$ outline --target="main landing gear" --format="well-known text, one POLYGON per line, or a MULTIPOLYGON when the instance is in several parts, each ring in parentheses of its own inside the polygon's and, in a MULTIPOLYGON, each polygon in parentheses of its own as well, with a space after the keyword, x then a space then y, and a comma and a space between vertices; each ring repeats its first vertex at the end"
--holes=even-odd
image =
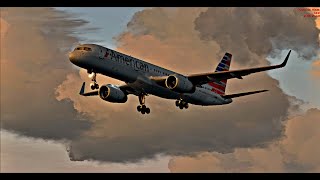
POLYGON ((137 111, 142 113, 143 114, 147 113, 148 115, 150 112, 150 108, 146 107, 145 102, 145 95, 143 94, 141 95, 139 95, 139 101, 140 105, 138 106, 137 107, 137 111))
POLYGON ((92 90, 99 89, 99 86, 96 80, 96 73, 92 71, 89 71, 88 69, 89 77, 90 78, 91 78, 93 82, 89 84, 91 85, 90 86, 92 90))
POLYGON ((187 102, 186 102, 181 99, 180 100, 176 100, 175 105, 181 109, 186 108, 184 109, 188 109, 189 106, 187 102))

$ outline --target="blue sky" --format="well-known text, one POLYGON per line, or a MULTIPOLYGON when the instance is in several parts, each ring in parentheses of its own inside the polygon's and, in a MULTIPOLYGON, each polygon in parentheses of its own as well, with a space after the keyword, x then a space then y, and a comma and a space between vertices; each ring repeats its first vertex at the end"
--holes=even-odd
MULTIPOLYGON (((315 107, 320 108, 320 98, 319 94, 320 90, 320 83, 315 82, 315 78, 312 78, 311 72, 312 66, 312 61, 304 60, 298 57, 297 53, 293 51, 291 55, 288 63, 285 68, 289 68, 286 71, 282 70, 268 71, 268 74, 275 79, 279 80, 280 87, 287 95, 294 96, 299 99, 309 103, 306 108, 315 107)), ((284 50, 281 54, 281 60, 277 59, 267 58, 272 64, 277 64, 284 59, 287 54, 288 50, 284 50)))
MULTIPOLYGON (((57 10, 63 10, 68 12, 73 13, 81 19, 89 21, 88 27, 100 28, 98 29, 100 30, 90 33, 83 34, 85 37, 91 40, 99 40, 99 44, 106 46, 110 48, 116 48, 115 43, 112 38, 116 36, 124 30, 126 29, 126 26, 135 12, 145 9, 140 7, 58 7, 57 10)), ((89 43, 84 41, 83 43, 89 43)), ((96 43, 91 41, 90 43, 96 43)))

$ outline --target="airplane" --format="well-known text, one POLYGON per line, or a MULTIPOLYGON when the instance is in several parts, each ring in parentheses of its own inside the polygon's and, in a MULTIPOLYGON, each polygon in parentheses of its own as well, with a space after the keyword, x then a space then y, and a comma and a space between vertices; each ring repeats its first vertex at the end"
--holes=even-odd
POLYGON ((250 74, 284 67, 287 64, 291 51, 289 51, 285 59, 281 64, 254 68, 235 70, 229 70, 232 58, 232 54, 226 52, 214 72, 186 75, 181 74, 144 61, 139 59, 96 44, 80 44, 73 51, 69 53, 69 60, 78 67, 86 69, 92 81, 90 85, 92 92, 85 92, 85 81, 82 85, 79 94, 83 96, 98 96, 103 100, 113 103, 125 103, 128 99, 128 95, 132 94, 138 96, 140 105, 137 106, 137 111, 143 114, 149 114, 151 109, 146 106, 145 100, 147 95, 152 95, 167 99, 175 99, 175 105, 181 109, 188 108, 189 104, 206 106, 215 105, 222 105, 231 103, 233 98, 235 98, 268 91, 269 90, 262 90, 232 94, 225 94, 228 79, 236 78, 241 79, 245 76, 250 74), (122 85, 105 84, 99 87, 96 78, 97 73, 126 82, 122 85))

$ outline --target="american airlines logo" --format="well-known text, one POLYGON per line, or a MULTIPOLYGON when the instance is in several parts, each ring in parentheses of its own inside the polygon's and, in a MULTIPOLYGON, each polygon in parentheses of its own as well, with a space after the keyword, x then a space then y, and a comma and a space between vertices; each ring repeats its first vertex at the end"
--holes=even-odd
POLYGON ((141 61, 135 59, 135 58, 124 55, 121 54, 111 50, 106 52, 104 58, 108 58, 109 57, 110 59, 125 65, 130 66, 137 70, 141 70, 147 72, 149 72, 149 68, 148 64, 141 61))

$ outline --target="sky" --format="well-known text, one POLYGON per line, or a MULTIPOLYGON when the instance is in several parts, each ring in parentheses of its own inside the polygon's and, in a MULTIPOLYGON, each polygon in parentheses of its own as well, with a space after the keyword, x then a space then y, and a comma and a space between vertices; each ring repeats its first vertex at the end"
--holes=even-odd
POLYGON ((67 11, 76 15, 74 16, 80 17, 90 22, 85 26, 99 28, 99 30, 94 32, 88 32, 80 35, 90 40, 91 42, 100 44, 107 47, 114 48, 116 47, 113 37, 117 36, 126 26, 135 12, 142 10, 144 8, 134 7, 129 8, 125 7, 79 7, 75 8, 67 7, 58 7, 55 9, 67 11))
MULTIPOLYGON (((320 159, 307 156, 311 154, 315 155, 319 147, 312 144, 319 136, 319 128, 320 91, 318 52, 308 52, 319 43, 313 35, 318 33, 312 23, 305 19, 295 19, 297 32, 290 32, 287 39, 300 36, 305 38, 281 44, 275 52, 254 42, 265 42, 263 38, 250 39, 243 41, 235 36, 232 40, 233 47, 219 30, 202 23, 213 21, 221 30, 225 25, 214 17, 217 10, 204 8, 167 9, 147 8, 54 8, 73 14, 70 19, 79 19, 83 21, 71 20, 53 20, 53 25, 47 24, 45 18, 34 22, 34 27, 51 27, 47 43, 37 30, 32 29, 21 32, 15 29, 10 37, 10 27, 29 27, 17 24, 25 10, 31 16, 44 12, 44 18, 60 14, 51 9, 37 10, 28 10, 20 9, 5 11, 1 9, 1 35, 8 36, 8 40, 1 47, 3 54, 1 58, 1 77, 9 75, 4 66, 13 71, 21 69, 16 77, 21 84, 13 87, 12 93, 2 87, 9 81, 1 79, 1 106, 7 106, 1 112, 1 172, 171 172, 293 172, 319 172, 320 159), (126 119, 135 115, 131 110, 125 115, 123 109, 135 109, 136 101, 132 97, 127 105, 106 105, 98 99, 83 99, 76 96, 77 84, 88 80, 85 72, 65 64, 66 60, 52 63, 51 59, 58 56, 63 59, 70 47, 58 55, 46 50, 62 43, 74 46, 78 43, 88 43, 88 41, 121 51, 130 53, 154 63, 185 73, 207 72, 216 64, 226 48, 234 52, 233 69, 268 64, 276 64, 282 61, 287 53, 289 47, 295 49, 286 68, 251 77, 242 82, 230 81, 229 92, 236 92, 262 87, 273 88, 275 95, 259 96, 237 101, 230 109, 216 106, 217 110, 194 107, 190 114, 161 107, 171 103, 150 96, 150 104, 160 103, 153 106, 156 111, 168 111, 168 115, 156 113, 150 117, 135 117, 130 122, 126 119), (19 36, 29 32, 31 44, 43 46, 45 52, 38 61, 32 57, 18 66, 8 59, 19 59, 17 55, 9 53, 19 36), (21 117, 10 109, 24 102, 30 102, 27 98, 14 96, 25 83, 31 83, 24 77, 38 77, 42 76, 39 80, 32 83, 49 86, 40 92, 27 85, 25 93, 39 92, 35 97, 40 99, 48 95, 54 97, 48 102, 40 100, 33 100, 34 105, 29 108, 21 106, 21 117), (64 127, 75 127, 72 133, 52 121, 63 117, 48 118, 47 125, 38 120, 29 120, 46 118, 46 114, 63 111, 68 120, 64 127), (257 114, 252 116, 243 116, 243 122, 234 118, 238 115, 246 113, 246 108, 255 108, 255 100, 265 104, 258 107, 257 114), (223 115, 217 117, 223 119, 227 117, 224 123, 200 116, 214 111, 223 115), (28 63, 48 71, 48 75, 34 73, 28 63), (72 145, 71 150, 79 161, 70 161, 70 155, 66 150, 66 144, 72 145), (248 139, 246 133, 248 126, 257 137, 248 139), (295 134, 302 135, 309 131, 310 135, 298 140, 295 134), (177 58, 190 58, 187 63, 181 64, 177 58), (310 36, 303 37, 301 27, 305 28, 310 36), (75 32, 75 38, 65 34, 71 29, 75 32), (302 146, 311 147, 314 152, 298 148, 302 146), (223 114, 229 110, 235 113, 234 117, 223 114), (221 128, 231 128, 231 132, 219 132, 221 128), (47 67, 47 63, 52 64, 55 70, 51 72, 47 67), (311 44, 313 46, 306 50, 296 50, 311 44), (52 127, 58 127, 62 130, 57 135, 56 128, 49 128, 50 122, 52 127), (244 43, 249 49, 238 48, 244 43), (80 124, 77 120, 79 114, 83 120, 80 124), (113 143, 112 136, 120 143, 113 143), (212 54, 211 61, 206 60, 208 56, 212 54), (243 103, 243 108, 234 107, 243 103), (10 99, 14 98, 14 102, 6 103, 10 99), (251 46, 260 50, 250 50, 251 46), (217 140, 212 140, 212 136, 217 136, 217 140), (264 107, 266 112, 258 111, 264 107), (54 25, 63 29, 54 29, 54 25), (184 52, 191 52, 187 57, 184 52), (93 151, 90 147, 101 150, 93 151), (199 121, 193 121, 197 116, 199 121), (258 60, 264 58, 268 61, 258 60), (209 149, 215 149, 212 153, 209 149), (264 117, 259 120, 260 115, 264 117)), ((244 16, 255 17, 259 12, 240 11, 244 16)), ((97 77, 102 82, 119 82, 103 77, 97 77)), ((245 29, 239 34, 246 36, 252 29, 245 29)), ((259 34, 266 38, 275 34, 270 30, 270 34, 259 34)), ((267 12, 259 17, 271 17, 267 12)), ((280 28, 279 32, 286 32, 290 30, 280 28)), ((285 14, 285 18, 296 18, 285 14)), ((273 9, 274 13, 283 13, 273 9)), ((282 38, 275 37, 276 42, 282 38)), ((29 57, 26 50, 25 58, 29 57)))

